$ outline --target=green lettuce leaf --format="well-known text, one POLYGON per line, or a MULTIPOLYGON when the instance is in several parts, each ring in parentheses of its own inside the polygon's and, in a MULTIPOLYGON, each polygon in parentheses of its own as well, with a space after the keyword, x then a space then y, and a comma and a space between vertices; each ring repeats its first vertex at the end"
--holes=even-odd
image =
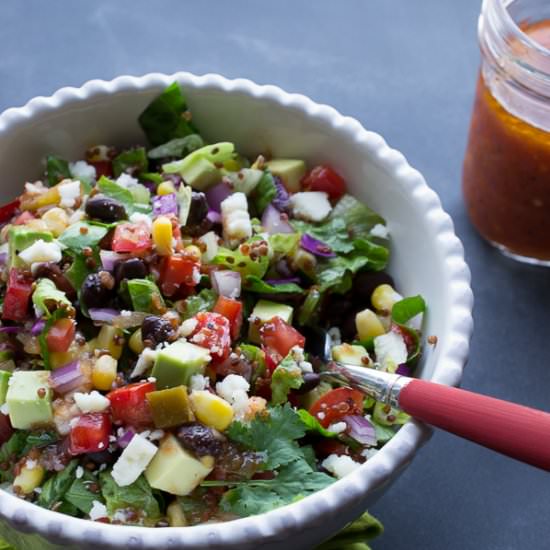
POLYGON ((104 176, 101 176, 97 183, 97 187, 103 194, 116 200, 124 206, 128 217, 135 211, 136 211, 134 198, 132 194, 129 190, 115 182, 104 176))
POLYGON ((318 307, 321 301, 322 295, 317 286, 311 286, 308 291, 305 299, 298 312, 298 325, 311 326, 317 322, 318 314, 318 307))
POLYGON ((71 175, 68 162, 61 158, 54 155, 48 155, 46 158, 46 177, 48 186, 51 187, 57 184, 64 179, 71 178, 71 175))
POLYGON ((271 386, 272 394, 271 403, 274 405, 280 405, 287 401, 290 390, 300 388, 303 383, 303 378, 301 369, 290 353, 288 356, 283 359, 273 372, 271 380, 271 386))
POLYGON ((142 312, 151 313, 156 311, 155 302, 162 306, 164 305, 164 301, 160 291, 155 283, 147 279, 132 279, 127 281, 127 288, 134 311, 138 311, 142 312))
POLYGON ((314 416, 310 414, 307 410, 303 409, 298 409, 297 413, 304 424, 307 431, 316 433, 324 437, 331 438, 335 438, 339 436, 336 432, 332 432, 324 428, 314 416))
POLYGON ((268 171, 266 171, 256 186, 250 197, 250 201, 258 215, 260 217, 267 206, 277 195, 277 191, 272 174, 268 171))
POLYGON ((274 285, 270 284, 263 280, 253 275, 247 275, 243 286, 246 291, 264 294, 280 294, 297 293, 302 294, 305 289, 294 283, 285 283, 274 285))
POLYGON ((366 511, 362 516, 350 524, 345 528, 336 536, 320 545, 316 550, 369 550, 370 548, 365 542, 381 535, 384 529, 382 525, 377 519, 366 511))
POLYGON ((336 205, 329 216, 329 220, 334 220, 341 219, 345 224, 348 234, 351 239, 362 237, 366 237, 374 226, 379 224, 385 225, 385 219, 382 217, 351 195, 345 194, 336 205))
POLYGON ((50 279, 43 278, 39 280, 32 295, 32 301, 36 309, 42 313, 48 318, 52 316, 52 311, 62 309, 69 313, 75 312, 72 304, 64 292, 58 289, 50 279))
POLYGON ((255 387, 255 381, 264 374, 266 369, 265 354, 263 350, 256 346, 251 344, 240 344, 239 347, 241 354, 245 356, 246 360, 252 364, 253 369, 251 383, 251 387, 255 387))
MULTIPOLYGON (((223 266, 228 269, 239 272, 244 276, 251 275, 256 277, 262 279, 266 272, 269 266, 269 260, 267 256, 259 256, 254 260, 248 256, 241 253, 239 249, 233 250, 223 247, 219 247, 218 251, 211 263, 223 266)), ((253 237, 253 240, 258 239, 253 237)), ((251 242, 252 240, 246 241, 251 242)))
POLYGON ((288 403, 283 406, 277 406, 269 409, 269 415, 263 416, 256 416, 248 425, 237 421, 233 422, 229 427, 226 434, 230 439, 248 449, 267 453, 265 469, 274 469, 298 459, 303 459, 304 455, 296 440, 304 436, 305 432, 304 423, 288 403))
POLYGON ((328 245, 334 253, 346 253, 351 252, 354 248, 353 243, 349 236, 347 228, 344 220, 340 218, 330 219, 320 224, 313 224, 299 220, 291 220, 291 224, 301 235, 306 233, 328 245))
POLYGON ((300 239, 300 233, 287 233, 289 234, 277 233, 269 236, 269 243, 274 255, 279 256, 277 257, 287 256, 294 252, 298 246, 300 239))
POLYGON ((99 224, 83 221, 81 221, 71 225, 58 237, 58 241, 65 246, 77 252, 81 252, 83 248, 88 247, 92 248, 97 246, 99 242, 103 239, 109 230, 109 226, 103 224, 99 224))
POLYGON ((63 470, 55 474, 46 481, 42 487, 42 490, 37 499, 37 504, 44 508, 51 509, 55 504, 63 501, 65 495, 75 478, 74 475, 76 469, 78 465, 78 460, 74 459, 63 470))
MULTIPOLYGON (((83 282, 87 275, 94 272, 94 268, 89 266, 87 262, 88 258, 80 253, 72 252, 73 260, 69 269, 65 271, 65 275, 75 290, 80 291, 83 282)), ((97 267, 101 264, 99 253, 99 251, 95 248, 92 257, 97 267)), ((85 313, 87 312, 83 310, 83 305, 81 302, 80 307, 85 313)))
POLYGON ((29 433, 25 443, 25 445, 20 454, 24 455, 28 454, 32 449, 37 448, 41 448, 55 443, 60 439, 57 433, 53 431, 44 431, 42 432, 33 432, 29 433))
POLYGON ((179 84, 175 82, 169 86, 157 97, 150 103, 140 116, 138 120, 150 143, 155 146, 165 143, 174 138, 184 137, 190 134, 198 133, 195 127, 184 115, 187 111, 187 104, 179 84))
POLYGON ((391 314, 393 322, 399 325, 404 325, 417 315, 426 312, 426 303, 422 296, 416 295, 417 296, 407 297, 394 304, 391 314))
POLYGON ((202 289, 199 293, 191 296, 185 299, 185 311, 184 315, 186 319, 190 318, 203 311, 211 311, 216 303, 217 295, 212 289, 202 289))
POLYGON ((336 480, 322 472, 314 471, 305 460, 296 460, 280 468, 275 479, 265 480, 252 480, 244 482, 224 493, 219 505, 223 511, 243 517, 262 513, 296 501, 328 486, 336 480))
POLYGON ((153 494, 153 490, 142 475, 133 483, 124 487, 120 487, 117 485, 109 471, 105 471, 100 474, 100 481, 101 491, 106 504, 109 517, 111 517, 119 510, 131 509, 148 524, 153 524, 160 518, 161 514, 159 505, 153 494))
POLYGON ((116 178, 123 173, 136 174, 147 172, 148 166, 148 159, 146 151, 144 147, 138 147, 124 151, 112 160, 113 173, 116 178))
POLYGON ((205 146, 205 143, 199 134, 191 134, 187 136, 179 138, 175 138, 148 151, 148 157, 151 159, 162 159, 168 157, 176 157, 181 158, 188 155, 192 152, 205 146))

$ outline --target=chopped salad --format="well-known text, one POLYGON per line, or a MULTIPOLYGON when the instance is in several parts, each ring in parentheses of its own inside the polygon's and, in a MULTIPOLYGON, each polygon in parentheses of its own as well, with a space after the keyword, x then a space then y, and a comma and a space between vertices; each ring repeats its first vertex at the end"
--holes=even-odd
POLYGON ((83 159, 72 163, 53 155, 47 157, 44 179, 27 183, 18 199, 0 208, 0 481, 2 488, 40 506, 73 516, 104 522, 153 526, 182 526, 258 514, 295 501, 324 488, 370 459, 408 417, 354 389, 329 384, 319 373, 329 360, 411 375, 421 351, 419 326, 412 321, 426 309, 421 296, 401 297, 385 268, 389 257, 389 235, 383 218, 346 192, 346 182, 330 165, 308 166, 302 159, 244 157, 231 142, 207 143, 197 130, 179 85, 173 83, 138 116, 149 144, 121 150, 105 144, 89 148, 83 159))

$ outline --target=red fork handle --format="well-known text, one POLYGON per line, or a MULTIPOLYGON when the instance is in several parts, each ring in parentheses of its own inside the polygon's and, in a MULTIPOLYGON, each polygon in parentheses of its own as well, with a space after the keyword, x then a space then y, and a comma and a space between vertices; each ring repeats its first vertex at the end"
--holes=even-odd
POLYGON ((417 419, 521 461, 545 470, 550 471, 550 414, 545 412, 456 388, 421 380, 414 379, 401 390, 399 396, 400 408, 417 419))

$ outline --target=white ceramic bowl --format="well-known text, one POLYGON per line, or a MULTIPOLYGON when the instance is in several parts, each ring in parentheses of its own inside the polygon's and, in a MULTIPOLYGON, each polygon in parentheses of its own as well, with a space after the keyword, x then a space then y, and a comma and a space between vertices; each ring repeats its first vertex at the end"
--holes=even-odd
MULTIPOLYGON (((269 150, 274 156, 304 158, 310 163, 329 162, 346 178, 351 192, 386 217, 393 240, 390 270, 403 294, 422 293, 429 305, 424 334, 439 336, 436 348, 427 350, 420 369, 421 376, 447 385, 458 385, 466 359, 472 327, 470 277, 460 241, 454 234, 452 220, 442 209, 437 195, 429 188, 421 174, 409 166, 402 154, 388 147, 382 137, 363 128, 360 123, 301 95, 289 94, 274 86, 259 86, 247 80, 228 80, 216 75, 194 76, 185 72, 173 75, 151 74, 139 78, 124 76, 109 82, 93 80, 78 88, 63 88, 50 97, 37 97, 21 108, 9 109, 0 116, 0 170, 2 203, 20 193, 24 181, 41 177, 40 160, 48 153, 57 153, 68 159, 79 159, 88 146, 101 143, 123 146, 145 142, 137 121, 138 114, 163 88, 175 80, 181 82, 196 122, 206 140, 234 141, 241 152, 252 154, 269 150)), ((326 489, 296 503, 262 515, 220 524, 160 529, 118 526, 90 522, 47 511, 0 490, 0 533, 21 550, 39 548, 91 549, 106 548, 202 548, 261 549, 309 548, 333 534, 368 507, 410 461, 431 432, 420 423, 410 422, 373 458, 355 472, 326 489)))

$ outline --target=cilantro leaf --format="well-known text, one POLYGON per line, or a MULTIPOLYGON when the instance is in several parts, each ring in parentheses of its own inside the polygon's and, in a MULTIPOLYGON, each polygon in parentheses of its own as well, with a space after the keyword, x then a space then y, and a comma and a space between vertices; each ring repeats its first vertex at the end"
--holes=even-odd
POLYGON ((127 216, 129 216, 135 211, 134 198, 132 194, 129 190, 104 176, 102 176, 97 183, 97 187, 103 194, 116 200, 124 206, 127 216))
POLYGON ((181 138, 175 138, 148 151, 148 157, 151 159, 161 159, 169 157, 177 157, 182 158, 192 152, 205 146, 206 144, 199 134, 191 134, 181 138))
POLYGON ((281 404, 287 401, 290 390, 300 388, 303 383, 303 378, 301 369, 290 354, 283 359, 273 372, 271 382, 272 398, 271 403, 275 405, 281 404))
POLYGON ((296 460, 280 468, 276 478, 269 480, 253 480, 242 483, 225 493, 220 502, 220 507, 223 511, 244 517, 269 511, 273 509, 296 501, 328 486, 335 480, 327 474, 313 470, 305 460, 296 460))
POLYGON ((156 309, 156 303, 161 306, 163 306, 164 302, 160 291, 155 283, 147 279, 131 279, 127 281, 127 287, 134 311, 146 312, 154 312, 156 309))
POLYGON ((74 473, 78 465, 78 460, 72 460, 65 468, 48 479, 42 487, 42 490, 37 500, 37 504, 44 508, 51 509, 56 503, 61 502, 72 483, 74 479, 74 473))
POLYGON ((148 166, 148 160, 146 151, 144 147, 138 147, 124 151, 114 158, 112 164, 114 177, 117 177, 123 173, 135 174, 145 172, 147 172, 148 166))
POLYGON ((244 285, 244 289, 250 292, 265 294, 274 294, 303 293, 305 289, 294 283, 283 283, 274 285, 267 282, 254 275, 249 275, 245 277, 244 285))
POLYGON ((111 518, 117 510, 129 508, 133 510, 149 523, 155 523, 161 516, 159 505, 153 494, 153 490, 142 475, 134 482, 128 486, 120 487, 114 480, 110 472, 104 471, 100 475, 101 492, 106 503, 107 511, 111 518))
MULTIPOLYGON (((73 261, 70 267, 65 273, 65 275, 75 290, 80 291, 82 284, 87 275, 95 271, 94 269, 88 266, 87 257, 80 253, 75 252, 71 254, 73 257, 73 261)), ((98 250, 95 250, 92 257, 95 261, 95 265, 100 265, 100 259, 98 250)), ((80 304, 82 311, 83 304, 80 304)))
POLYGON ((29 453, 32 449, 37 448, 41 448, 55 443, 60 439, 56 432, 52 431, 45 431, 43 432, 38 432, 30 433, 27 438, 25 445, 22 451, 21 450, 21 455, 25 455, 29 453))
POLYGON ((277 406, 270 409, 268 416, 256 416, 248 425, 237 421, 230 425, 227 432, 228 437, 236 443, 254 451, 267 453, 266 469, 275 469, 282 465, 286 465, 295 460, 304 456, 296 440, 305 435, 305 428, 300 418, 288 403, 283 406, 277 406))
POLYGON ((90 472, 85 471, 81 479, 76 478, 67 491, 64 496, 64 500, 85 514, 89 514, 89 513, 93 506, 93 502, 96 501, 103 503, 103 499, 101 495, 90 490, 90 486, 98 481, 96 479, 90 472))

